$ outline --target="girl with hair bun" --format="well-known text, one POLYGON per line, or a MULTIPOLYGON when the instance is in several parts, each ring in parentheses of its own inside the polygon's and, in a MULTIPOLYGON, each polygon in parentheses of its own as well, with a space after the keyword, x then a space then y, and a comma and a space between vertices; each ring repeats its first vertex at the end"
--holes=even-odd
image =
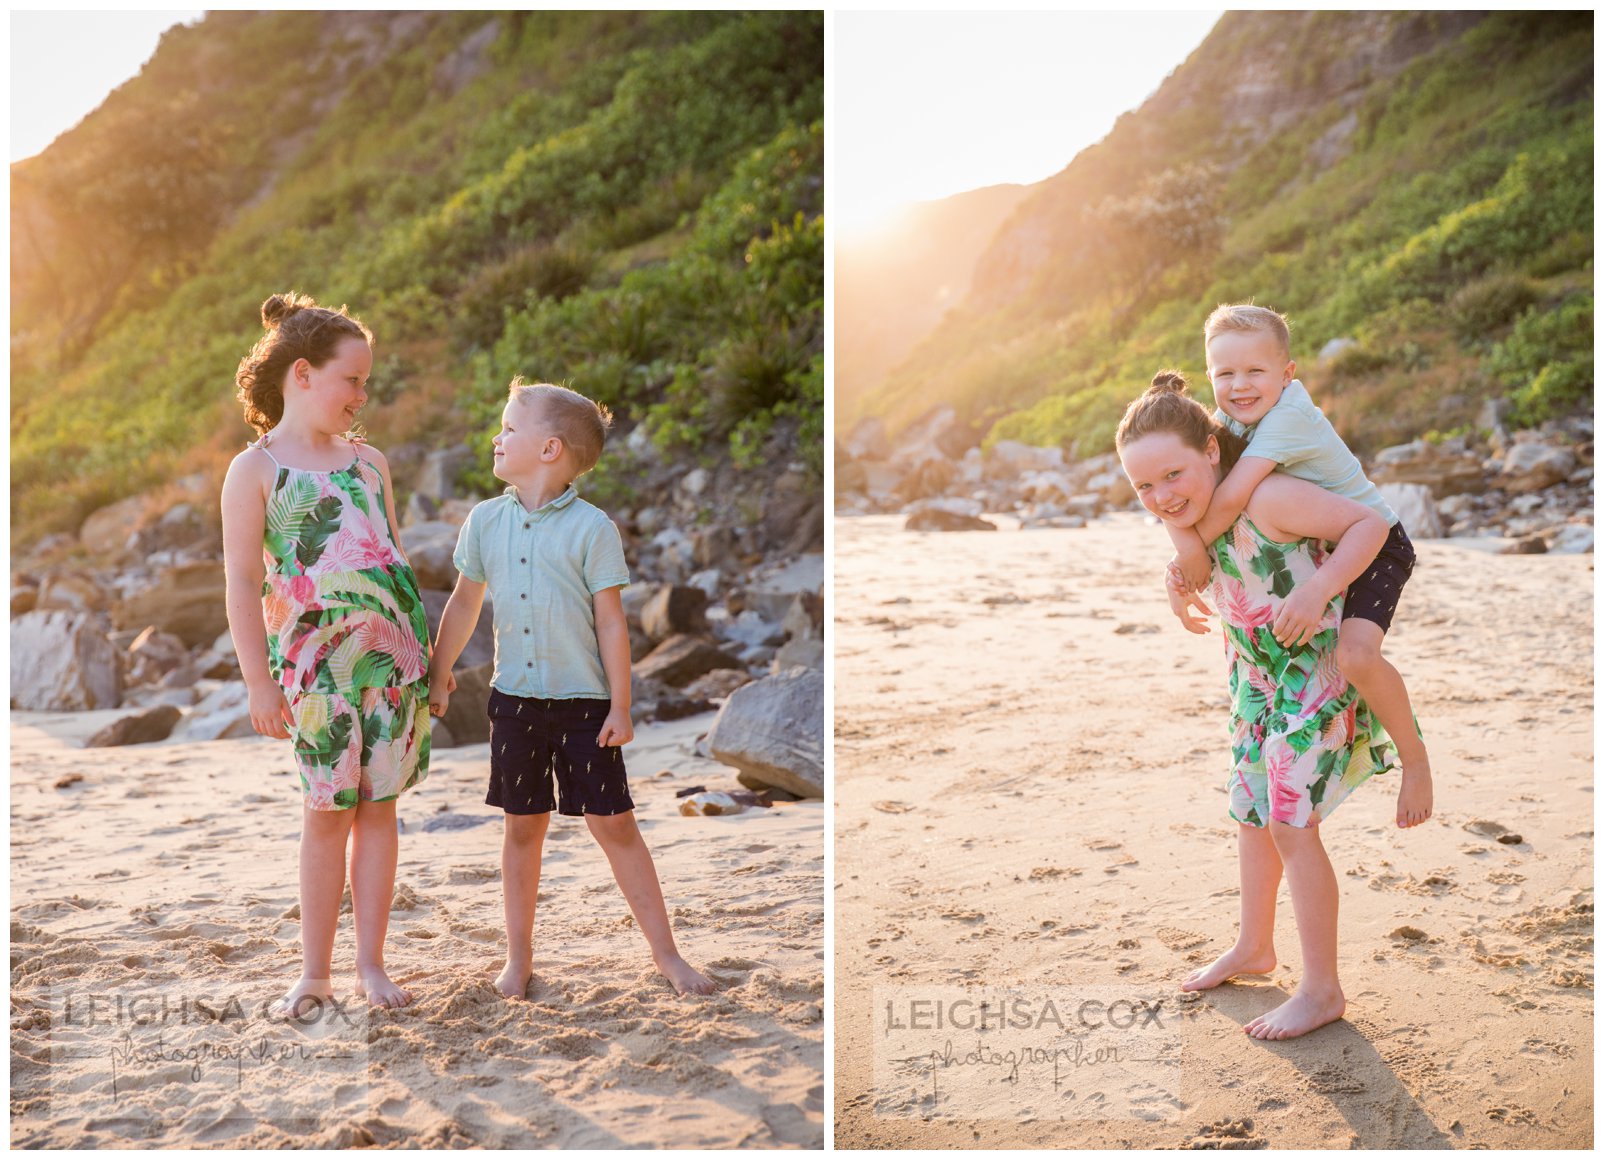
MULTIPOLYGON (((1210 545, 1213 595, 1221 620, 1229 671, 1232 768, 1228 780, 1229 814, 1238 824, 1241 925, 1235 946, 1181 983, 1183 991, 1209 989, 1239 974, 1268 973, 1277 963, 1273 937, 1276 898, 1283 869, 1289 882, 1305 974, 1290 999, 1244 1026, 1247 1033, 1259 1039, 1291 1039, 1341 1017, 1346 1006, 1337 971, 1338 885, 1320 836, 1320 825, 1357 785, 1394 764, 1393 744, 1337 665, 1337 648, 1344 590, 1371 562, 1389 534, 1385 519, 1365 505, 1286 474, 1274 473, 1258 484, 1241 516, 1210 545)), ((1202 518, 1216 489, 1244 445, 1187 393, 1184 375, 1164 370, 1126 410, 1115 439, 1122 465, 1144 507, 1167 524, 1188 528, 1202 518)), ((1171 594, 1172 602, 1187 600, 1182 616, 1213 615, 1196 594, 1171 594)))
POLYGON ((427 625, 417 580, 401 549, 390 475, 385 457, 354 433, 372 363, 372 333, 342 307, 334 311, 293 293, 268 297, 260 312, 265 333, 239 364, 235 387, 247 421, 260 436, 232 461, 223 486, 222 505, 228 620, 248 690, 251 722, 260 735, 292 740, 305 803, 299 856, 303 975, 274 1008, 289 1017, 332 998, 332 951, 344 886, 347 839, 351 842, 351 880, 356 941, 356 991, 375 1006, 402 1007, 412 997, 385 972, 383 953, 397 861, 396 799, 427 776, 430 740, 427 625))

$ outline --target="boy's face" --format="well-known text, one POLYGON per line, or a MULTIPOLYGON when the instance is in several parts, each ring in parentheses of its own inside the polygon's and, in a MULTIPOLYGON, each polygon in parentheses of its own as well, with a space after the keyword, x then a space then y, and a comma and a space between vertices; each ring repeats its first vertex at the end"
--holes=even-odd
POLYGON ((512 399, 504 407, 500 432, 493 439, 494 454, 493 473, 496 477, 510 482, 527 477, 544 464, 552 464, 562 453, 562 442, 546 421, 538 406, 512 399))
POLYGON ((1280 399, 1284 390, 1294 377, 1295 363, 1288 359, 1276 336, 1266 331, 1239 331, 1218 333, 1206 343, 1207 371, 1213 387, 1217 406, 1228 416, 1247 427, 1258 423, 1280 399))

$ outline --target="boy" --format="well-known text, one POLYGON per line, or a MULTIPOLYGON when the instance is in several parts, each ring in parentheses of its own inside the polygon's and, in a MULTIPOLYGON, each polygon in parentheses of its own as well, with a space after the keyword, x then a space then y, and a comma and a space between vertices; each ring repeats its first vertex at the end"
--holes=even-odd
MULTIPOLYGON (((1337 656, 1344 676, 1363 696, 1396 744, 1403 768, 1395 822, 1401 829, 1416 826, 1431 816, 1432 790, 1429 757, 1415 726, 1409 696, 1401 676, 1380 651, 1404 584, 1414 567, 1415 553, 1402 525, 1324 415, 1295 378, 1287 322, 1278 312, 1249 304, 1220 305, 1205 322, 1206 365, 1218 408, 1216 418, 1249 443, 1241 458, 1214 493, 1204 517, 1188 529, 1165 523, 1178 553, 1170 568, 1171 605, 1190 632, 1207 631, 1185 608, 1208 581, 1212 567, 1205 547, 1234 523, 1257 484, 1276 468, 1367 505, 1388 521, 1391 533, 1372 564, 1347 590, 1337 656)), ((1317 627, 1322 610, 1295 591, 1272 630, 1282 643, 1300 643, 1317 627)))
POLYGON ((430 668, 431 709, 445 713, 451 669, 473 632, 487 586, 494 594, 495 659, 490 698, 491 772, 487 804, 504 809, 503 885, 509 954, 495 987, 508 998, 523 998, 532 973, 532 936, 543 844, 552 811, 583 817, 602 849, 659 969, 681 993, 709 993, 715 984, 683 960, 676 948, 654 866, 634 819, 621 750, 632 738, 630 648, 620 591, 630 580, 618 530, 603 512, 578 497, 571 483, 599 460, 611 417, 605 409, 569 389, 514 379, 494 447, 494 475, 510 484, 503 495, 476 505, 464 523, 453 559, 460 576, 442 616, 430 668))

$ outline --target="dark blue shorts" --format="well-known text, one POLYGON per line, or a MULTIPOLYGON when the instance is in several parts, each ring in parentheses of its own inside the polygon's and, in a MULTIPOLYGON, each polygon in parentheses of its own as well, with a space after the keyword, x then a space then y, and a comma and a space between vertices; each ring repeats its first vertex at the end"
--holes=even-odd
POLYGON ((489 699, 491 770, 486 803, 512 814, 558 813, 569 816, 621 814, 633 809, 621 746, 598 747, 597 739, 611 706, 607 699, 538 699, 513 696, 492 688, 489 699))
POLYGON ((1389 629, 1404 586, 1415 568, 1416 556, 1412 544, 1400 521, 1392 526, 1386 541, 1367 570, 1350 584, 1344 601, 1343 620, 1362 619, 1376 623, 1384 632, 1389 629))

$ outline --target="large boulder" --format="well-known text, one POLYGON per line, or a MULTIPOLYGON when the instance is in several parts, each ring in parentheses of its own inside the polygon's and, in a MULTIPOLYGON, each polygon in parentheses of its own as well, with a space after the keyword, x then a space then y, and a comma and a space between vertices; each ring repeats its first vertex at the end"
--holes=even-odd
POLYGON ((1535 441, 1517 442, 1508 451, 1497 477, 1497 483, 1507 492, 1518 493, 1535 491, 1565 481, 1577 466, 1576 457, 1569 449, 1535 441))
POLYGON ((135 685, 155 684, 191 660, 190 648, 177 636, 157 630, 154 626, 148 626, 136 636, 129 646, 127 656, 129 682, 135 685))
POLYGON ((678 634, 662 642, 635 667, 635 671, 645 680, 651 680, 675 687, 683 686, 712 670, 722 668, 740 669, 743 665, 738 658, 727 653, 708 640, 687 634, 678 634))
POLYGON ((42 611, 61 610, 77 612, 102 611, 108 608, 109 602, 103 590, 90 577, 77 573, 63 573, 44 577, 39 587, 34 607, 42 611))
POLYGON ((221 561, 202 560, 166 568, 153 584, 118 603, 112 610, 112 619, 116 627, 141 630, 149 626, 178 637, 190 648, 209 646, 228 627, 225 601, 226 583, 221 561))
POLYGON ((815 592, 822 588, 824 576, 823 553, 808 553, 799 556, 776 568, 768 568, 750 578, 745 588, 746 606, 756 611, 767 621, 778 622, 784 619, 796 594, 803 592, 815 592))
POLYGON ((181 709, 172 705, 158 705, 134 714, 120 718, 98 731, 85 741, 85 748, 121 746, 150 743, 166 739, 183 716, 181 709))
POLYGON ((1378 490, 1400 519, 1401 524, 1412 540, 1441 538, 1445 534, 1441 519, 1432 498, 1431 489, 1424 484, 1414 483, 1389 483, 1378 486, 1378 490))
POLYGON ((1386 448, 1376 454, 1368 476, 1377 485, 1389 483, 1425 485, 1439 499, 1458 494, 1478 493, 1486 489, 1485 475, 1480 457, 1469 449, 1462 436, 1435 444, 1421 440, 1386 448))
POLYGON ((147 505, 145 497, 135 496, 97 510, 89 515, 80 527, 79 540, 88 551, 96 555, 116 555, 129 548, 139 523, 144 517, 147 505))
POLYGON ((459 495, 455 480, 461 469, 472 461, 473 453, 468 447, 459 445, 427 453, 414 484, 414 492, 436 502, 459 495))
POLYGON ((741 784, 774 786, 807 798, 823 798, 824 760, 824 674, 810 670, 767 677, 736 689, 722 707, 707 738, 712 757, 741 771, 741 784))
POLYGON ((954 482, 958 469, 952 460, 941 458, 930 458, 917 463, 896 485, 893 492, 899 499, 908 502, 941 495, 954 482))
POLYGON ((663 585, 656 589, 640 609, 639 624, 651 641, 660 642, 678 634, 702 634, 708 631, 706 612, 708 601, 707 593, 701 588, 689 585, 663 585))
POLYGON ((69 711, 115 708, 121 701, 122 688, 121 659, 95 617, 89 614, 63 611, 30 611, 11 620, 10 657, 11 706, 19 709, 69 711))
POLYGON ((452 560, 460 529, 445 520, 433 520, 406 526, 401 529, 402 548, 416 575, 421 588, 450 590, 455 587, 457 572, 452 560))

